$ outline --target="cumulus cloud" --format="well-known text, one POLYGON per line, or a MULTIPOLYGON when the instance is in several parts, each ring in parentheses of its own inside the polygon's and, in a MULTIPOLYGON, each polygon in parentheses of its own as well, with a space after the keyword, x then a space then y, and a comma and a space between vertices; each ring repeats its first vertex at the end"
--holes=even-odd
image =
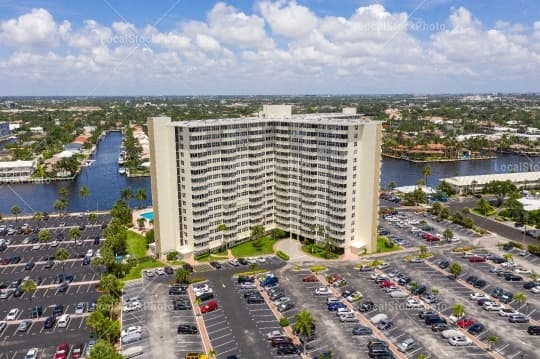
POLYGON ((122 21, 104 24, 92 18, 76 25, 66 21, 56 21, 46 9, 35 9, 16 18, 0 20, 0 40, 11 47, 0 60, 0 76, 28 89, 46 88, 35 84, 55 83, 74 93, 118 91, 126 93, 125 89, 135 89, 140 93, 159 91, 170 93, 197 93, 304 92, 352 92, 453 91, 440 83, 451 86, 457 82, 494 90, 506 90, 496 86, 511 77, 518 86, 536 87, 532 80, 540 74, 540 21, 533 24, 515 24, 502 19, 489 28, 465 7, 451 8, 445 26, 432 30, 428 36, 418 36, 417 24, 404 13, 390 11, 380 4, 361 6, 347 16, 318 15, 308 7, 293 0, 262 0, 255 3, 252 12, 242 11, 225 2, 218 2, 208 12, 205 20, 183 21, 175 27, 159 28, 149 25, 137 25, 122 21), (414 87, 421 82, 425 88, 414 87))

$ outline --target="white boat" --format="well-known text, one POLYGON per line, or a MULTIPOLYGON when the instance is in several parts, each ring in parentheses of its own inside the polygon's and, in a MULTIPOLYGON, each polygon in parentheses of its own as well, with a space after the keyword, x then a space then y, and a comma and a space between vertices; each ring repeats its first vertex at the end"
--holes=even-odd
POLYGON ((122 156, 118 158, 118 164, 124 164, 125 162, 124 158, 122 156))
POLYGON ((126 174, 126 171, 124 167, 120 167, 118 170, 118 173, 122 175, 126 174))

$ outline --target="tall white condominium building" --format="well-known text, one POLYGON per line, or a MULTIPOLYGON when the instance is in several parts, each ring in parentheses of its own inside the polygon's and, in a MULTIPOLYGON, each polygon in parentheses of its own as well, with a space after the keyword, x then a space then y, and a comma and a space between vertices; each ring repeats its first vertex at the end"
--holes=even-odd
POLYGON ((149 119, 152 189, 157 254, 161 256, 171 251, 177 251, 185 257, 222 246, 225 242, 232 244, 249 239, 251 226, 262 225, 267 230, 278 228, 285 230, 294 239, 330 240, 339 250, 356 252, 365 248, 370 252, 376 248, 378 197, 380 172, 381 124, 356 115, 355 109, 345 109, 343 113, 291 115, 291 106, 265 106, 259 117, 172 122, 169 117, 154 117, 149 119), (220 224, 227 225, 226 231, 217 231, 220 224))

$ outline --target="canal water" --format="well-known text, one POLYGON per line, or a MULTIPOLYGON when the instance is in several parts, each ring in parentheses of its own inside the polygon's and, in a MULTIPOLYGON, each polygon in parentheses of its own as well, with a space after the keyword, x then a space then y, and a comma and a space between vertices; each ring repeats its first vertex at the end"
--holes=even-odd
MULTIPOLYGON (((135 193, 139 187, 147 191, 148 199, 142 203, 145 207, 151 204, 150 177, 136 178, 129 178, 118 174, 117 160, 119 155, 122 136, 120 132, 110 132, 100 142, 94 159, 96 160, 92 166, 83 168, 82 172, 75 181, 55 182, 44 184, 22 184, 0 185, 0 214, 7 215, 12 205, 19 205, 24 212, 44 211, 53 212, 53 205, 58 196, 58 190, 62 187, 68 187, 70 192, 67 211, 105 210, 110 209, 119 196, 121 190, 130 187, 135 193), (89 198, 81 199, 78 193, 81 186, 88 186, 90 193, 89 198)), ((524 157, 512 155, 501 155, 496 159, 486 160, 437 163, 429 164, 432 172, 428 179, 428 184, 436 186, 440 178, 464 175, 526 171, 530 169, 540 171, 540 159, 536 158, 529 159, 524 157)), ((400 185, 414 185, 422 175, 422 170, 425 164, 419 163, 412 163, 396 159, 384 158, 382 162, 381 177, 381 184, 386 187, 391 180, 400 185)), ((131 205, 138 205, 137 201, 133 200, 131 205)))

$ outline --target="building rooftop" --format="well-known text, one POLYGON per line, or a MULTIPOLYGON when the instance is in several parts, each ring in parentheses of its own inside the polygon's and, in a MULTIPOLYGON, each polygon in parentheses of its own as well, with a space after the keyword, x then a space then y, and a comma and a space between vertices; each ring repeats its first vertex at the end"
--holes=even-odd
POLYGON ((171 122, 171 126, 182 127, 194 127, 238 124, 258 123, 277 122, 294 122, 314 124, 349 125, 360 125, 381 123, 378 121, 374 121, 361 115, 357 115, 338 113, 319 113, 317 114, 307 114, 291 115, 290 117, 274 118, 265 118, 253 116, 252 117, 232 118, 211 119, 187 121, 175 121, 171 122))
POLYGON ((448 183, 455 186, 471 186, 474 180, 476 185, 483 185, 488 183, 492 181, 504 181, 508 180, 514 183, 525 182, 523 181, 534 182, 538 182, 540 179, 540 172, 517 172, 513 173, 497 173, 481 175, 463 176, 459 176, 439 179, 448 183))
POLYGON ((34 162, 32 161, 28 161, 18 160, 16 161, 6 161, 0 162, 0 169, 4 169, 21 168, 33 167, 34 166, 34 162))

